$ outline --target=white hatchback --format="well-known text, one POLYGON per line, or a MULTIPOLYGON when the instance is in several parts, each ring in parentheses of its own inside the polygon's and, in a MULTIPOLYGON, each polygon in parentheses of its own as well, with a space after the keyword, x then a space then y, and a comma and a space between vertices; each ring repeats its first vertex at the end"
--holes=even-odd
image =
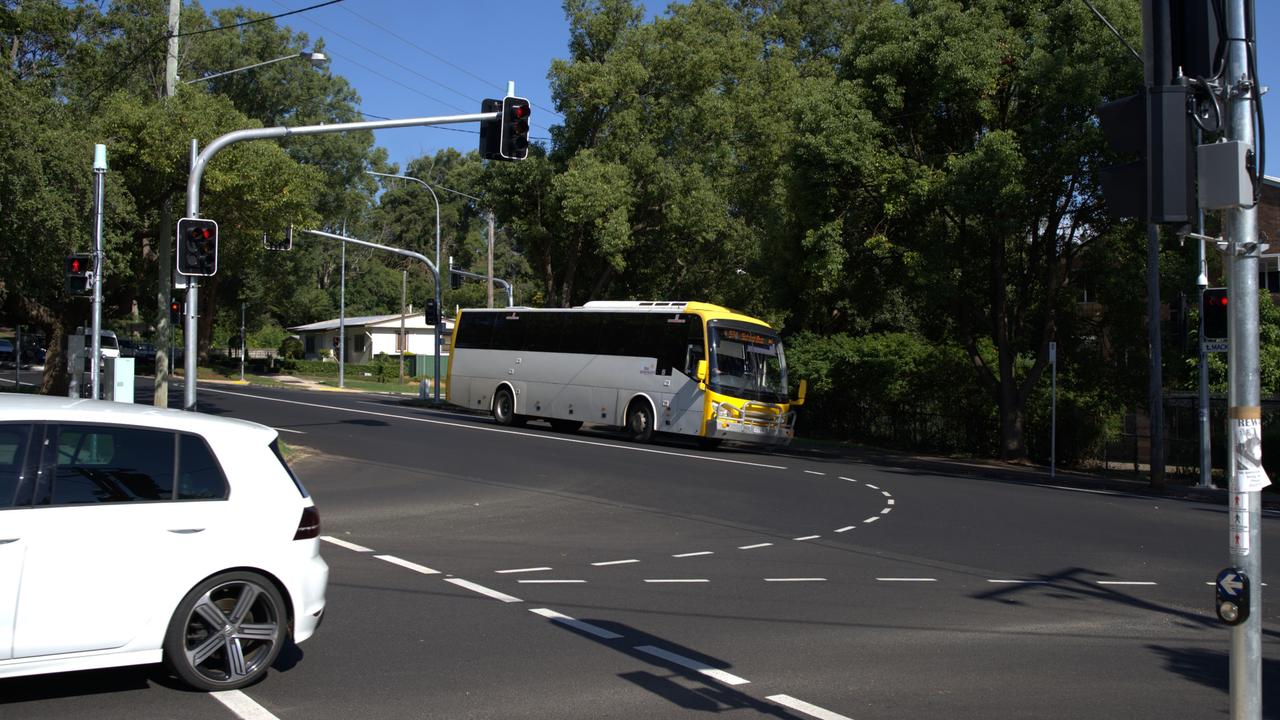
POLYGON ((231 690, 261 680, 287 641, 303 642, 317 629, 324 611, 328 569, 319 552, 319 515, 313 502, 280 455, 273 428, 195 413, 119 403, 9 394, 0 399, 0 677, 162 662, 183 681, 202 690, 231 690))

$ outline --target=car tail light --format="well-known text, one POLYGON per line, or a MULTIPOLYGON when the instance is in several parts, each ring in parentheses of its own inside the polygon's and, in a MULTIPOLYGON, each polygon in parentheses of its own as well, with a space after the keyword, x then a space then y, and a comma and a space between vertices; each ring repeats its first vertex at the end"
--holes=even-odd
POLYGON ((311 539, 319 536, 320 528, 320 515, 317 507, 313 506, 304 507, 295 535, 294 540, 311 539))

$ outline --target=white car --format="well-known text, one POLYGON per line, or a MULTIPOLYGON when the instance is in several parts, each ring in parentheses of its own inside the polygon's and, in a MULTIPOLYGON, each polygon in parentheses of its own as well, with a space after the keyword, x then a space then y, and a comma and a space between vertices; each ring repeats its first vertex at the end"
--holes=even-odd
POLYGON ((328 568, 319 551, 319 513, 279 453, 274 429, 248 422, 138 405, 51 397, 11 395, 0 399, 0 678, 35 674, 161 662, 188 685, 208 691, 239 688, 261 679, 287 641, 302 642, 313 634, 324 613, 328 568))

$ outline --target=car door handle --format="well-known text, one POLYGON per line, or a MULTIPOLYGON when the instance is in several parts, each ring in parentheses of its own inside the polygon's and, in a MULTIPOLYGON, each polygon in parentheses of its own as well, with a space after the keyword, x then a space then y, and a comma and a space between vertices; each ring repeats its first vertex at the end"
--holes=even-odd
POLYGON ((169 532, 177 534, 193 534, 203 532, 206 528, 186 528, 184 529, 169 529, 169 532))

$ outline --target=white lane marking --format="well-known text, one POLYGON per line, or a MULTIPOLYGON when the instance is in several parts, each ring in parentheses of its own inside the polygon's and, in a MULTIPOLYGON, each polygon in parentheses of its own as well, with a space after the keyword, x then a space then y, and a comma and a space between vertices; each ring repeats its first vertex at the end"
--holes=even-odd
POLYGON ((383 561, 409 569, 422 574, 429 575, 440 574, 440 571, 435 570, 397 557, 392 555, 375 555, 374 557, 383 561))
POLYGON ((988 579, 987 582, 997 584, 1035 584, 1046 585, 1050 583, 1048 581, 1040 580, 1007 579, 988 579))
POLYGON ((1142 586, 1154 586, 1158 583, 1151 581, 1097 581, 1097 584, 1102 585, 1142 586))
POLYGON ((512 603, 516 603, 523 602, 523 600, 477 584, 460 578, 447 578, 446 582, 450 583, 455 585, 503 602, 512 603))
POLYGON ((598 627, 546 608, 529 609, 531 612, 556 622, 608 640, 619 639, 621 635, 598 627))
POLYGON ((794 541, 806 541, 820 538, 820 535, 809 535, 811 536, 806 536, 794 538, 794 541))
POLYGON ((875 516, 868 518, 863 521, 865 523, 870 523, 875 522, 880 519, 880 516, 875 516))
POLYGON ((804 471, 806 474, 810 474, 820 476, 824 476, 827 474, 824 472, 814 471, 810 470, 806 470, 804 471))
POLYGON ((520 584, 584 584, 588 581, 580 579, 523 579, 516 581, 520 584))
POLYGON ((871 489, 877 490, 881 490, 878 486, 867 483, 866 486, 867 487, 871 489))
POLYGON ((698 551, 696 552, 692 552, 672 555, 673 558, 684 558, 700 556, 711 555, 715 553, 712 551, 698 551))
POLYGON ((883 582, 937 582, 937 578, 922 578, 900 577, 877 577, 876 580, 883 582))
POLYGON ((887 491, 882 490, 881 492, 883 496, 887 498, 891 497, 891 493, 887 491))
POLYGON ((842 476, 839 476, 839 479, 855 483, 858 483, 859 481, 853 478, 846 477, 842 476))
POLYGON ((239 690, 209 692, 212 697, 221 703, 242 720, 278 720, 277 716, 273 714, 239 690))
POLYGON ((856 529, 856 526, 846 526, 835 530, 836 533, 841 533, 856 529))
POLYGON ((637 559, 623 559, 625 560, 607 561, 591 563, 591 565, 597 567, 617 565, 637 563, 641 561, 637 559))
POLYGON ((706 676, 728 685, 736 685, 749 684, 748 680, 731 674, 725 671, 713 668, 703 663, 668 651, 651 645, 645 645, 634 648, 637 650, 663 659, 674 664, 694 670, 706 676))
POLYGON ((221 390, 203 387, 202 392, 231 395, 281 403, 408 421, 440 425, 461 429, 513 435, 542 440, 569 443, 697 460, 749 466, 768 469, 787 470, 787 466, 782 466, 718 457, 668 451, 653 448, 609 443, 545 434, 512 430, 472 424, 452 422, 442 420, 328 405, 221 390))
POLYGON ((890 505, 895 505, 895 500, 892 498, 891 498, 887 500, 887 504, 890 505))
POLYGON ((274 427, 277 431, 290 433, 297 434, 307 434, 307 432, 290 429, 288 428, 274 427))
POLYGON ((821 720, 853 720, 846 716, 835 713, 784 694, 769 696, 765 699, 821 720))
POLYGON ((357 552, 368 553, 374 551, 369 548, 353 543, 329 536, 320 536, 320 540, 357 552))
POLYGON ((645 579, 644 582, 657 584, 662 583, 709 583, 710 579, 686 578, 684 579, 645 579))
POLYGON ((496 574, 504 574, 519 573, 536 572, 549 571, 553 568, 543 566, 545 567, 535 567, 499 570, 495 571, 496 574))
POLYGON ((764 578, 764 582, 826 582, 828 578, 814 577, 797 577, 793 578, 764 578))
POLYGON ((771 546, 774 544, 766 542, 767 543, 761 543, 745 546, 741 546, 737 548, 740 550, 745 550, 756 549, 771 546))
POLYGON ((893 507, 886 507, 880 511, 881 516, 882 515, 887 514, 892 511, 893 507))

